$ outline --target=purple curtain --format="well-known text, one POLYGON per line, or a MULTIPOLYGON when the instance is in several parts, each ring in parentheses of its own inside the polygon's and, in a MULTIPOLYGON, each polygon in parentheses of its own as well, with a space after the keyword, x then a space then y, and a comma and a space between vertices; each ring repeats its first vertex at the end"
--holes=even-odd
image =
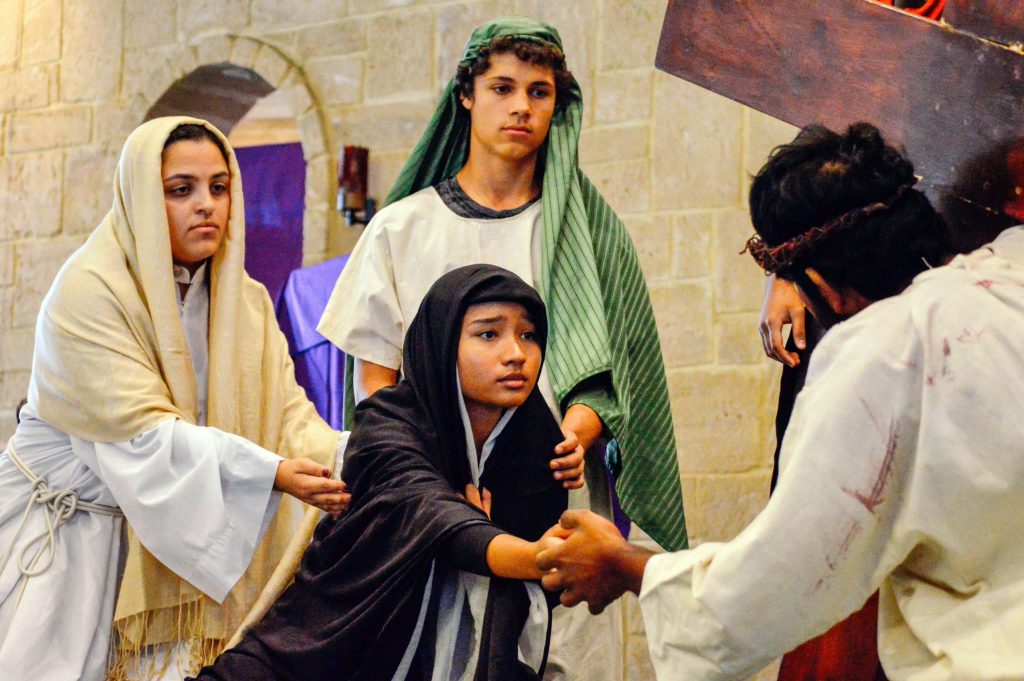
POLYGON ((306 168, 300 143, 239 148, 235 150, 242 177, 246 208, 246 252, 245 267, 250 276, 264 284, 275 302, 290 272, 302 265, 303 219, 306 168))
POLYGON ((291 272, 277 302, 277 319, 289 342, 290 351, 294 361, 297 381, 302 385, 321 416, 331 427, 342 430, 343 424, 345 355, 315 330, 332 293, 336 282, 349 256, 345 255, 305 268, 291 272))

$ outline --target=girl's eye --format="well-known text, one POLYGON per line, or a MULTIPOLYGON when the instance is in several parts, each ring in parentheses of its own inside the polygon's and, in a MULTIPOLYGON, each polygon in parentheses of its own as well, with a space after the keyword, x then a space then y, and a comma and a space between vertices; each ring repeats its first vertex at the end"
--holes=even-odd
POLYGON ((497 334, 492 330, 486 330, 488 331, 483 331, 478 334, 479 337, 489 340, 497 337, 497 334))
POLYGON ((510 86, 501 84, 503 85, 496 85, 492 90, 498 94, 507 94, 510 90, 510 86))
POLYGON ((521 334, 521 338, 528 341, 532 341, 536 342, 538 340, 537 335, 535 331, 528 331, 521 334))
POLYGON ((222 194, 228 191, 228 186, 223 183, 215 183, 212 187, 212 192, 215 194, 222 194))
POLYGON ((539 89, 534 89, 532 93, 534 97, 541 98, 546 98, 550 96, 549 90, 542 88, 537 88, 539 89))
POLYGON ((172 188, 168 190, 168 193, 175 196, 187 196, 191 189, 189 185, 179 185, 172 188))

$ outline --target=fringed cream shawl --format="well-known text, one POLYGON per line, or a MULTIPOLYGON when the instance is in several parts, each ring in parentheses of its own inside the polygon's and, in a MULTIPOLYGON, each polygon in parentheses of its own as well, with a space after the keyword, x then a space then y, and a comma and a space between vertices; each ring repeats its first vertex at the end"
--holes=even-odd
MULTIPOLYGON (((161 173, 161 150, 172 129, 187 122, 210 128, 223 142, 232 179, 230 221, 226 238, 212 260, 210 287, 208 425, 236 434, 285 457, 306 456, 332 466, 339 435, 322 421, 296 381, 285 338, 278 328, 267 291, 244 272, 244 203, 238 166, 232 149, 221 133, 204 121, 188 118, 159 118, 137 128, 127 140, 115 174, 113 207, 82 247, 64 264, 42 305, 36 331, 30 398, 42 418, 70 435, 98 442, 128 441, 172 416, 196 424, 197 409, 195 377, 178 312, 161 173)), ((211 662, 247 614, 285 553, 302 509, 298 503, 283 503, 247 570, 223 603, 217 604, 161 565, 129 531, 127 564, 115 614, 120 654, 113 675, 146 646, 176 640, 191 641, 195 662, 211 662)), ((170 532, 187 532, 189 528, 166 528, 170 532)))

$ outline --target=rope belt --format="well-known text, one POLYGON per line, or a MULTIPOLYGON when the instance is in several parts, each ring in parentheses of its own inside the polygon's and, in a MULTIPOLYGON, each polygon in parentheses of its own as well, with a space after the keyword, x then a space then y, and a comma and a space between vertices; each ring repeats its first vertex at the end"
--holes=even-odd
POLYGON ((14 551, 17 540, 26 526, 31 511, 37 504, 43 507, 46 529, 28 542, 17 556, 17 565, 20 573, 26 577, 31 577, 41 574, 51 565, 56 552, 58 529, 80 511, 115 517, 124 517, 119 508, 81 501, 76 492, 69 490, 53 491, 44 478, 36 475, 16 452, 13 443, 8 443, 7 453, 10 459, 32 485, 32 492, 22 516, 20 524, 11 541, 10 547, 0 562, 1 573, 14 551), (26 561, 26 555, 38 543, 38 547, 33 555, 26 561), (39 563, 45 551, 46 555, 45 562, 39 563))

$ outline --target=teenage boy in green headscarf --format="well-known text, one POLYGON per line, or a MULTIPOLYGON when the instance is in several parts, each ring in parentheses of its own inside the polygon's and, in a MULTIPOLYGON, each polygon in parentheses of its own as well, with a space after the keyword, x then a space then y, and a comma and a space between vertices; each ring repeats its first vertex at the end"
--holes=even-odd
MULTIPOLYGON (((424 133, 379 212, 363 234, 339 280, 318 330, 351 358, 347 378, 355 401, 398 381, 404 332, 431 284, 444 273, 462 265, 483 262, 508 268, 539 289, 549 308, 549 351, 540 383, 541 391, 561 422, 567 439, 555 449, 554 473, 572 489, 581 485, 582 454, 603 434, 609 438, 608 463, 617 476, 616 490, 626 514, 665 548, 671 550, 686 547, 686 535, 667 387, 655 322, 635 250, 621 222, 576 164, 582 113, 580 87, 566 67, 559 34, 553 27, 525 17, 504 17, 478 27, 470 37, 457 69, 424 133)), ((589 467, 598 476, 590 491, 596 506, 605 487, 602 466, 589 467)), ((354 414, 349 401, 346 420, 354 414)))

